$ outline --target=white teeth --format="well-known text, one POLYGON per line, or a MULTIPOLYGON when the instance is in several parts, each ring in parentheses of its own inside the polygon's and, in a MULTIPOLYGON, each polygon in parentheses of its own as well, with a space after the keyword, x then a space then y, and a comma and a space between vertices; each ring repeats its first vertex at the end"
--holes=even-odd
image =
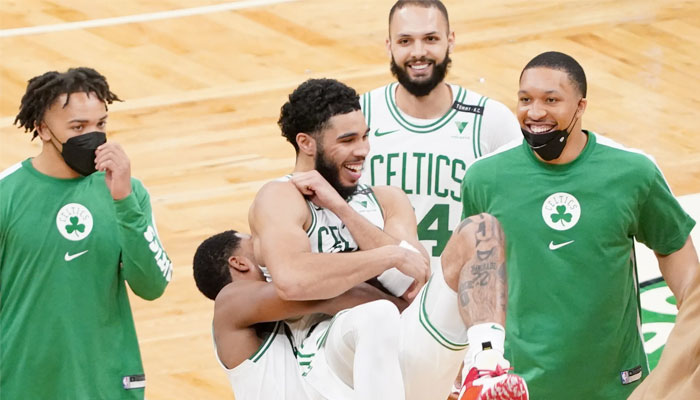
POLYGON ((422 70, 427 68, 428 66, 428 64, 422 64, 418 65, 411 65, 411 68, 415 70, 422 70))
POLYGON ((549 131, 553 128, 550 126, 531 126, 530 128, 533 133, 544 133, 549 131))
POLYGON ((345 165, 345 169, 346 168, 356 173, 360 172, 362 168, 362 165, 345 165))

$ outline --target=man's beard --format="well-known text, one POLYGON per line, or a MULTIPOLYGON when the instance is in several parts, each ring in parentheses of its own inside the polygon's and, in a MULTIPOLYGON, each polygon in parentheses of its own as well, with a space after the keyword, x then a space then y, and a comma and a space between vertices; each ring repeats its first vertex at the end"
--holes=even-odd
MULTIPOLYGON (((434 64, 433 73, 426 79, 416 81, 412 80, 405 68, 407 67, 402 68, 397 65, 392 54, 391 65, 391 71, 398 81, 408 92, 417 97, 422 97, 427 95, 439 84, 443 81, 451 64, 451 60, 449 56, 449 52, 446 52, 443 62, 434 64)), ((427 61, 423 57, 420 61, 427 61)))
POLYGON ((339 167, 333 164, 333 163, 326 159, 321 149, 319 148, 316 153, 315 168, 339 194, 343 199, 348 200, 355 192, 357 188, 357 185, 349 186, 345 186, 341 184, 339 174, 340 174, 339 167))

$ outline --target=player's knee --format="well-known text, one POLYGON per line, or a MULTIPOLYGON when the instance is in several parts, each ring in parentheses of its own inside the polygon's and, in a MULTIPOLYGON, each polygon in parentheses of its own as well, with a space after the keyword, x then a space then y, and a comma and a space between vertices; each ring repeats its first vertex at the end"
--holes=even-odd
POLYGON ((398 309, 394 304, 387 300, 379 300, 364 304, 361 306, 361 321, 359 325, 361 329, 370 331, 373 334, 381 333, 398 327, 400 316, 398 309))

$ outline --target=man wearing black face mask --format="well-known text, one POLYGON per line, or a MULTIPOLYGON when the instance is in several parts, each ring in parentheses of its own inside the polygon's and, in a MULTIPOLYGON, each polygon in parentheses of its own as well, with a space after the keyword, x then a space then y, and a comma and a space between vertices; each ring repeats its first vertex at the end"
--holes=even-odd
POLYGON ((9 168, 0 174, 0 349, 0 379, 3 398, 144 399, 145 378, 125 283, 140 297, 153 300, 162 294, 172 274, 172 266, 158 237, 148 195, 142 184, 131 176, 129 159, 119 144, 106 141, 107 105, 119 99, 110 89, 104 77, 91 68, 75 68, 63 73, 49 72, 30 79, 15 122, 42 141, 42 152, 9 168))
POLYGON ((521 73, 517 114, 525 140, 505 147, 495 154, 474 163, 467 171, 463 184, 464 215, 487 211, 500 220, 507 238, 508 300, 506 356, 517 361, 515 372, 526 378, 533 399, 626 399, 649 373, 641 336, 637 280, 633 244, 633 238, 655 250, 662 274, 681 308, 699 267, 698 258, 689 234, 695 223, 674 198, 662 174, 649 156, 582 128, 582 117, 587 105, 587 85, 583 69, 571 56, 557 52, 546 52, 532 59, 521 73))

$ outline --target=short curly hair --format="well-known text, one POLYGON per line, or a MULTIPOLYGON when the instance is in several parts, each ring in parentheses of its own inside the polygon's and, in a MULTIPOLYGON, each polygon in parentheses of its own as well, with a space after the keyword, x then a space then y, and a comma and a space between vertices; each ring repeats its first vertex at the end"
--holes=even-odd
POLYGON ((19 123, 19 128, 24 128, 25 132, 33 131, 32 140, 39 134, 34 127, 41 123, 46 111, 61 94, 68 94, 64 106, 68 104, 71 94, 79 92, 94 93, 100 101, 104 102, 105 106, 115 101, 122 101, 117 95, 110 91, 106 78, 94 69, 86 67, 72 68, 65 72, 50 71, 29 80, 26 91, 21 100, 19 112, 15 119, 14 124, 19 123))
POLYGON ((241 238, 237 234, 236 230, 228 230, 212 236, 204 240, 198 247, 195 253, 193 261, 193 272, 196 285, 199 290, 209 299, 214 300, 223 287, 232 282, 228 266, 228 258, 233 255, 240 245, 241 238))
POLYGON ((333 116, 346 114, 360 109, 359 96, 354 89, 334 79, 310 79, 297 87, 289 96, 289 100, 282 106, 278 123, 283 135, 294 147, 297 155, 300 151, 296 140, 297 133, 306 133, 312 135, 316 135, 322 131, 333 116))

